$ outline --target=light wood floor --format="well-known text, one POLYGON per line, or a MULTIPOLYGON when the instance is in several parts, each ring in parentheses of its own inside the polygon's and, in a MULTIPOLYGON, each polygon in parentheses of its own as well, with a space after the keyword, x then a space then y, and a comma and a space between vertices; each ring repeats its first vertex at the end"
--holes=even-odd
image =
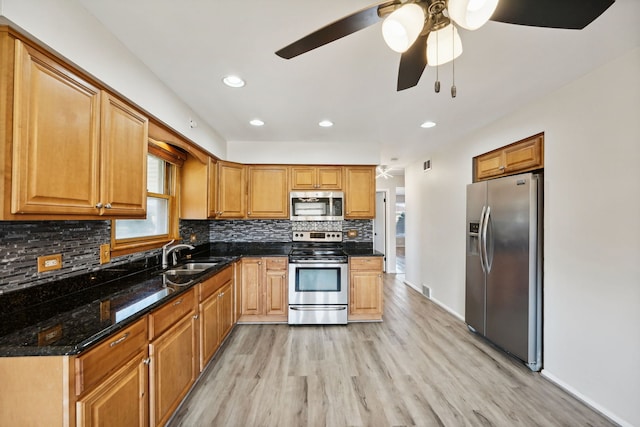
POLYGON ((334 326, 241 325, 236 327, 223 348, 209 366, 170 424, 174 426, 521 426, 612 426, 608 421, 524 366, 499 352, 467 330, 463 323, 396 279, 394 275, 385 275, 385 314, 383 323, 365 323, 334 326))

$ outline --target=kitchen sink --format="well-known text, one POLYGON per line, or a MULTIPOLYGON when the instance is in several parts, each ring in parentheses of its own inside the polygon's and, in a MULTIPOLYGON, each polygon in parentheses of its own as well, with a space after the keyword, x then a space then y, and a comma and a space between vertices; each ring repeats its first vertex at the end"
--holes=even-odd
POLYGON ((163 272, 168 275, 194 275, 199 274, 217 265, 219 263, 205 262, 201 262, 191 261, 186 263, 172 268, 163 272))

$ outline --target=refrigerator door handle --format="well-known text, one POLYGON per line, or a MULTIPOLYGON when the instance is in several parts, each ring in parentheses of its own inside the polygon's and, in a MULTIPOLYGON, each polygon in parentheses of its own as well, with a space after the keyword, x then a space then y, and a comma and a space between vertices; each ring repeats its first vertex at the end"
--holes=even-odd
POLYGON ((483 255, 483 242, 482 233, 485 216, 487 206, 483 206, 481 215, 480 219, 478 237, 478 251, 482 270, 485 274, 487 272, 485 266, 485 261, 483 255))
POLYGON ((481 235, 481 239, 482 244, 481 251, 481 257, 483 260, 483 269, 486 273, 490 273, 491 265, 488 258, 487 243, 487 233, 491 209, 488 205, 485 212, 484 210, 484 214, 482 222, 481 235))

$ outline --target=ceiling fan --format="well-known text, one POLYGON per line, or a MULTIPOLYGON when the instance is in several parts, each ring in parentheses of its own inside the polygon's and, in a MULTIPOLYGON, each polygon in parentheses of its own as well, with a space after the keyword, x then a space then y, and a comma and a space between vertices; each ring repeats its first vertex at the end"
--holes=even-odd
POLYGON ((394 169, 392 166, 380 165, 376 167, 376 179, 379 178, 383 177, 384 179, 388 179, 392 177, 393 175, 389 172, 394 169))
MULTIPOLYGON (((393 0, 376 4, 346 16, 298 40, 276 52, 281 58, 290 59, 334 41, 384 20, 382 30, 385 41, 390 48, 401 53, 397 85, 398 92, 416 86, 427 64, 438 65, 451 61, 462 53, 462 45, 455 26, 471 30, 477 29, 489 20, 506 23, 540 27, 571 29, 582 29, 603 13, 616 0, 499 0, 424 0, 393 0)), ((439 82, 436 82, 436 91, 439 91, 439 82)), ((451 90, 454 97, 455 85, 451 90)))

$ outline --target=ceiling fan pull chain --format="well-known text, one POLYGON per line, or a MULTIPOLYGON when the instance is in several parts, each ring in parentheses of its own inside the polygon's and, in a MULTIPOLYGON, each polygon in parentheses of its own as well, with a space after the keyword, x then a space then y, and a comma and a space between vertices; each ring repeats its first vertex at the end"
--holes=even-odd
MULTIPOLYGON (((452 36, 452 50, 453 54, 452 65, 452 76, 451 97, 455 98, 457 94, 457 89, 455 85, 455 37, 452 36)), ((455 28, 452 22, 451 26, 453 32, 455 32, 455 28)))
POLYGON ((435 93, 439 93, 440 91, 439 70, 439 52, 438 48, 439 48, 438 38, 438 34, 436 31, 436 80, 434 86, 435 93))

